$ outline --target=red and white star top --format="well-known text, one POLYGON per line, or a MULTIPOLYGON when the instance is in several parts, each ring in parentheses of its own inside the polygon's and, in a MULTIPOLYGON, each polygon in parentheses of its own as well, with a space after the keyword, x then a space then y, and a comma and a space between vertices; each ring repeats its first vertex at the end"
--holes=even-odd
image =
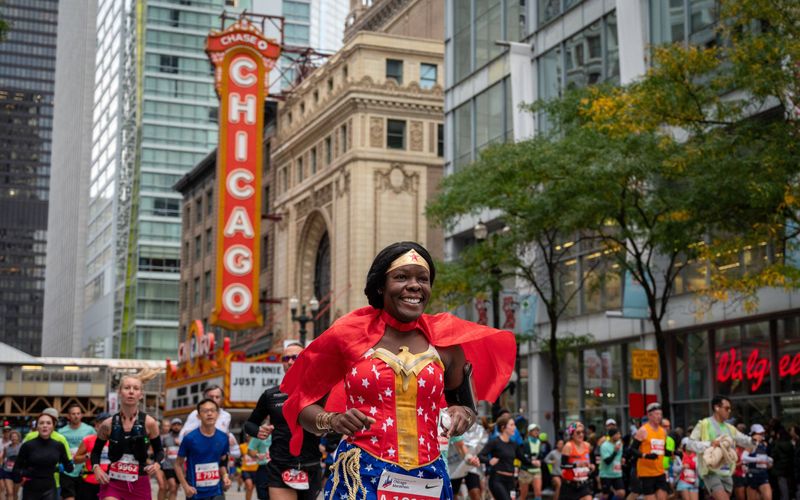
POLYGON ((383 348, 370 349, 359 362, 355 364, 345 378, 346 409, 355 408, 377 420, 368 430, 363 430, 348 438, 350 442, 376 457, 408 469, 427 464, 437 459, 441 453, 438 443, 438 420, 443 399, 444 366, 435 348, 431 345, 426 351, 412 355, 405 346, 397 355, 383 348))

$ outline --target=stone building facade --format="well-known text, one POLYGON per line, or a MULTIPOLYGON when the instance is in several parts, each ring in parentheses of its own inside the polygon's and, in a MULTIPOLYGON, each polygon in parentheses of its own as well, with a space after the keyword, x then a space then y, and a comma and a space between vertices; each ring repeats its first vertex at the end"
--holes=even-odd
POLYGON ((443 167, 443 41, 383 33, 362 31, 352 36, 341 50, 302 82, 279 107, 277 132, 271 142, 270 174, 265 180, 270 212, 281 220, 264 224, 264 242, 273 263, 270 296, 276 301, 269 314, 276 337, 293 338, 298 325, 292 323, 287 298, 297 297, 302 305, 317 297, 321 305, 310 337, 320 334, 335 318, 367 303, 363 291, 365 276, 373 258, 385 245, 401 240, 417 240, 438 257, 442 254, 443 238, 440 230, 429 225, 424 214, 426 202, 438 187, 443 167))

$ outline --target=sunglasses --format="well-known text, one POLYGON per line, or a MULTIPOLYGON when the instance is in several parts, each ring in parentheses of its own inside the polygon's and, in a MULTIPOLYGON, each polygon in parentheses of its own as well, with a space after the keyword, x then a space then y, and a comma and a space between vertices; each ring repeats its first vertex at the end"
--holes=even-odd
POLYGON ((281 357, 281 361, 283 362, 287 362, 296 360, 297 359, 299 355, 295 354, 293 355, 285 355, 281 357))

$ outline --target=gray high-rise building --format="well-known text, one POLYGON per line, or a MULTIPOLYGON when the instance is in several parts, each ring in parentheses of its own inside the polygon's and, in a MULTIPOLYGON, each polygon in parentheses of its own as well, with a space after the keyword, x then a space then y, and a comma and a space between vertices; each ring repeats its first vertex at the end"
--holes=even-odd
POLYGON ((0 16, 11 25, 6 39, 0 43, 0 340, 33 355, 38 355, 41 349, 42 323, 51 149, 51 136, 53 124, 53 102, 58 6, 58 0, 6 0, 0 4, 0 16))
POLYGON ((56 56, 53 143, 49 213, 47 258, 42 339, 42 356, 71 356, 80 354, 82 349, 84 278, 85 274, 86 224, 88 197, 88 179, 92 145, 91 124, 93 101, 96 28, 95 24, 97 0, 60 0, 56 56))

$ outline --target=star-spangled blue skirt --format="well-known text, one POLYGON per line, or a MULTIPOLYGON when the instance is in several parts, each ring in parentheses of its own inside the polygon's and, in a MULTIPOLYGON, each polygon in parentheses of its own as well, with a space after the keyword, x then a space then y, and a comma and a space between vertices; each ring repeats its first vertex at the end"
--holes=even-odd
POLYGON ((384 470, 403 475, 419 478, 434 479, 439 478, 443 481, 440 500, 450 500, 454 498, 453 492, 447 469, 447 465, 441 456, 432 463, 413 469, 407 470, 395 464, 383 461, 343 440, 337 449, 335 461, 324 489, 324 500, 348 500, 350 489, 356 489, 356 500, 377 500, 377 493, 379 480, 384 470), (353 478, 351 472, 355 470, 356 464, 352 463, 348 464, 348 454, 351 458, 358 459, 357 467, 360 477, 360 483, 356 485, 357 478, 353 478))

